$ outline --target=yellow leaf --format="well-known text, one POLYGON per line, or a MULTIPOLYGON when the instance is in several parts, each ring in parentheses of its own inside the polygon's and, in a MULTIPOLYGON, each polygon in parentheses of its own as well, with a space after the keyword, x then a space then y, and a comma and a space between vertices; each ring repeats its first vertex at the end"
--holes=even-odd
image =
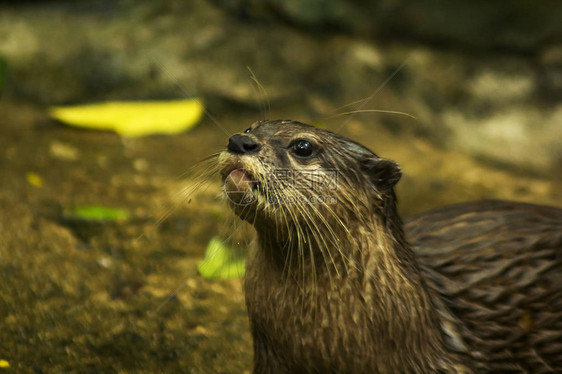
POLYGON ((180 133, 194 126, 201 118, 203 111, 202 105, 197 99, 190 100, 135 102, 111 102, 85 105, 61 107, 53 107, 49 109, 50 116, 68 125, 85 128, 104 130, 112 130, 123 136, 130 137, 144 136, 154 134, 175 134, 180 133))
POLYGON ((38 174, 30 172, 26 174, 26 178, 29 184, 39 188, 43 186, 43 181, 41 177, 38 174))
POLYGON ((8 361, 1 359, 0 360, 0 368, 10 368, 10 363, 8 361))

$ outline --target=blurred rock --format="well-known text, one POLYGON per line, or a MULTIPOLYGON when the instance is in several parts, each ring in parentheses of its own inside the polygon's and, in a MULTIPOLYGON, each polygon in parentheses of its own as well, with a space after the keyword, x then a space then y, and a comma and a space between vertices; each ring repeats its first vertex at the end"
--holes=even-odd
POLYGON ((255 119, 269 116, 268 105, 281 116, 321 123, 336 130, 348 121, 345 116, 329 118, 348 111, 373 109, 405 112, 416 117, 417 121, 395 114, 370 113, 356 115, 374 129, 383 127, 397 133, 409 131, 424 135, 442 147, 459 150, 493 163, 540 175, 557 175, 562 169, 560 104, 562 97, 562 41, 560 37, 562 3, 554 2, 471 3, 383 1, 373 2, 347 1, 313 1, 197 0, 131 1, 69 2, 60 0, 19 5, 0 4, 0 52, 11 69, 4 89, 6 97, 49 105, 110 100, 161 99, 202 96, 211 113, 229 113, 245 108, 255 111, 255 119), (263 90, 252 82, 254 73, 263 90), (370 97, 369 102, 346 105, 370 97))
POLYGON ((218 4, 229 10, 234 14, 266 18, 275 18, 316 31, 343 31, 362 37, 392 40, 402 39, 425 41, 450 47, 466 47, 502 50, 537 51, 543 43, 562 42, 562 3, 550 1, 544 2, 532 2, 521 0, 507 2, 503 1, 488 2, 484 1, 459 2, 427 0, 410 1, 404 0, 353 1, 345 0, 213 0, 218 4))

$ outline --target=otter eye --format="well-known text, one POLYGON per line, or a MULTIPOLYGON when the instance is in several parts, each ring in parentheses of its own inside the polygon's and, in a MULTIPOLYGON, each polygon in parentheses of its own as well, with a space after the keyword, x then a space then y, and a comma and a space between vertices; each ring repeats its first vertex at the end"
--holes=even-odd
POLYGON ((246 133, 250 133, 251 129, 252 128, 248 128, 243 132, 246 133))
POLYGON ((290 148, 293 154, 298 157, 302 158, 306 158, 312 156, 313 152, 313 147, 312 143, 306 140, 298 140, 294 142, 290 148))

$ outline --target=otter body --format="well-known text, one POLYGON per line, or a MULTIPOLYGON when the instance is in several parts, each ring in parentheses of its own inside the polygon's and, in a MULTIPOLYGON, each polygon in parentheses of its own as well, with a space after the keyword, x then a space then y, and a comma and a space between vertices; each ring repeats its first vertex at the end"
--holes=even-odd
POLYGON ((405 229, 408 240, 414 248, 426 280, 430 280, 435 293, 446 303, 449 310, 460 319, 464 330, 463 339, 472 350, 477 351, 478 372, 548 373, 562 373, 562 209, 551 207, 503 201, 479 201, 453 205, 413 217, 406 222, 405 229))
POLYGON ((228 148, 219 158, 227 196, 233 211, 256 228, 258 240, 248 259, 245 286, 246 301, 254 342, 254 373, 412 373, 561 372, 562 365, 562 210, 514 203, 487 202, 456 206, 413 218, 406 226, 407 238, 396 208, 394 188, 402 173, 396 163, 379 157, 363 146, 339 135, 293 121, 262 121, 230 139, 228 148))

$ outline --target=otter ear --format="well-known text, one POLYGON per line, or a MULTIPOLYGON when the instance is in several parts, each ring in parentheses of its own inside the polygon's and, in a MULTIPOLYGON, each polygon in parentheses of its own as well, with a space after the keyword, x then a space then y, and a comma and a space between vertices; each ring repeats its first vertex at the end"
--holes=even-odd
POLYGON ((379 190, 384 191, 388 190, 395 186, 402 176, 402 172, 400 166, 393 160, 375 157, 371 157, 363 162, 363 168, 374 184, 379 190))

